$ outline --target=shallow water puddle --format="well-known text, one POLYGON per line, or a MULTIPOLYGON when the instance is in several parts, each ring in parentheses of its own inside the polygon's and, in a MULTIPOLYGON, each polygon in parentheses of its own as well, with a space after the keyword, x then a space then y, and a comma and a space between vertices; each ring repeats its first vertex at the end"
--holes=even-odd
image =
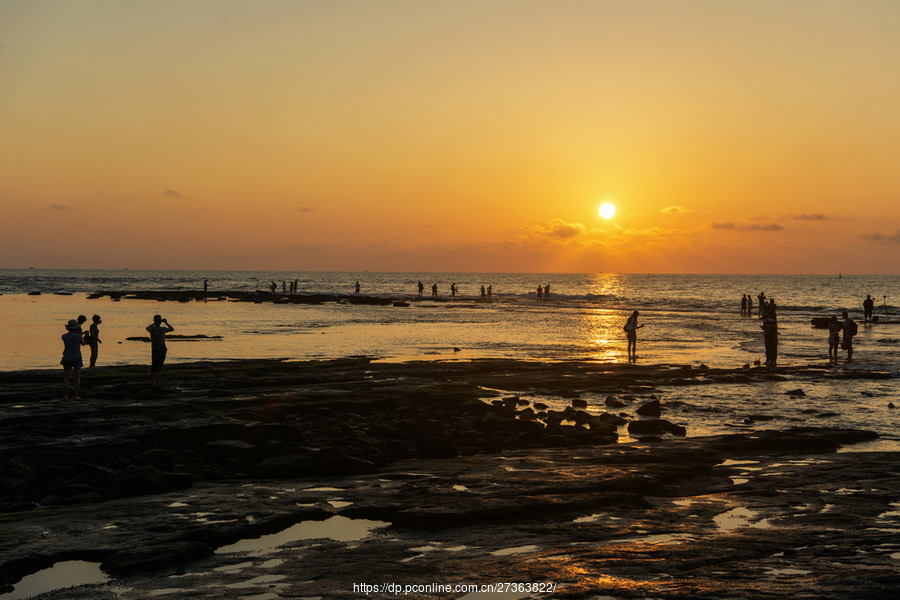
POLYGON ((812 571, 792 568, 783 568, 779 569, 771 568, 766 571, 766 575, 777 576, 793 576, 800 575, 798 576, 808 575, 812 571))
POLYGON ((270 587, 283 587, 288 584, 277 584, 273 583, 288 577, 285 575, 266 575, 255 577, 246 581, 225 585, 226 588, 238 589, 242 588, 255 587, 259 585, 267 585, 270 587))
POLYGON ((728 459, 714 466, 726 466, 724 467, 733 466, 738 466, 754 464, 758 464, 760 461, 752 460, 736 460, 728 459))
POLYGON ((465 545, 446 547, 438 541, 437 543, 431 543, 425 546, 416 547, 408 549, 412 552, 418 552, 418 554, 403 559, 399 562, 408 562, 421 557, 430 552, 440 551, 451 552, 459 552, 469 547, 465 545))
POLYGON ((767 518, 760 520, 754 523, 750 521, 756 516, 756 513, 743 507, 738 507, 714 517, 713 520, 720 529, 728 531, 743 527, 760 528, 764 529, 772 527, 767 518))
POLYGON ((681 543, 684 541, 693 540, 694 536, 687 534, 659 534, 642 537, 627 538, 615 540, 611 540, 608 544, 639 544, 662 545, 673 545, 681 543))
POLYGON ((391 524, 387 522, 359 519, 355 520, 340 516, 335 516, 323 521, 303 521, 277 533, 265 535, 259 538, 243 540, 217 549, 216 554, 244 552, 253 555, 260 555, 274 552, 281 546, 294 542, 324 538, 344 542, 361 540, 368 536, 374 530, 391 524))
POLYGON ((533 552, 539 549, 538 545, 527 545, 523 546, 508 548, 491 552, 491 555, 496 556, 506 556, 527 553, 533 552))
POLYGON ((110 579, 106 574, 101 571, 99 563, 83 561, 63 561, 55 564, 51 567, 25 577, 15 585, 13 591, 0 595, 0 600, 11 600, 24 599, 36 595, 64 588, 83 585, 104 583, 110 579))

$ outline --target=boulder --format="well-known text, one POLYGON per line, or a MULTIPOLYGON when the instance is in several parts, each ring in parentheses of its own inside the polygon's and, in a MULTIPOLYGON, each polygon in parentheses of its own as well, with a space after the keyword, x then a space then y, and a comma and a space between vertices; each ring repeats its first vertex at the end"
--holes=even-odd
POLYGON ((679 436, 686 436, 686 428, 663 419, 651 419, 647 420, 633 421, 628 424, 628 431, 633 434, 640 435, 648 434, 649 435, 658 435, 664 433, 669 433, 679 436))
POLYGON ((636 411, 637 415, 652 417, 659 417, 661 414, 661 406, 659 400, 652 400, 640 406, 636 411))

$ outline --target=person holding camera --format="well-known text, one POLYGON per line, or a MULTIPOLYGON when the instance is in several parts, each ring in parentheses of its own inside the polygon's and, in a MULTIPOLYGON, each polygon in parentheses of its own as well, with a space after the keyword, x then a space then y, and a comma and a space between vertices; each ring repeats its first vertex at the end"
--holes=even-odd
POLYGON ((153 319, 153 323, 146 328, 150 335, 151 347, 151 382, 153 386, 158 385, 161 375, 167 352, 166 339, 166 334, 174 329, 168 322, 159 315, 155 315, 153 319))

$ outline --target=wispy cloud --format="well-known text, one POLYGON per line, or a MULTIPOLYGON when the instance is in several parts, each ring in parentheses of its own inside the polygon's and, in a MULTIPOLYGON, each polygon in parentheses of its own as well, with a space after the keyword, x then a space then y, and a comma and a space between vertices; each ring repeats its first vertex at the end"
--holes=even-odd
POLYGON ((683 214, 691 212, 691 211, 681 206, 671 206, 664 208, 659 211, 663 214, 683 214))
POLYGON ((173 190, 167 190, 163 192, 163 195, 172 198, 180 200, 193 200, 197 199, 182 193, 173 190))
POLYGON ((308 207, 304 206, 297 208, 298 213, 299 212, 304 213, 311 213, 316 212, 316 211, 308 207))
POLYGON ((779 231, 784 230, 784 227, 776 223, 741 225, 730 222, 723 223, 713 222, 710 227, 715 230, 728 230, 751 231, 779 231))
POLYGON ((860 239, 881 244, 892 245, 900 244, 900 229, 897 229, 893 235, 885 235, 878 233, 867 235, 861 235, 860 239))
POLYGON ((69 210, 69 206, 65 205, 57 204, 52 204, 48 206, 50 210, 58 211, 59 210, 69 210))
POLYGON ((778 224, 774 223, 767 224, 752 224, 741 228, 744 230, 755 231, 780 231, 784 229, 784 227, 778 224))
POLYGON ((791 217, 795 220, 814 221, 822 221, 829 220, 829 216, 822 214, 801 214, 791 217))

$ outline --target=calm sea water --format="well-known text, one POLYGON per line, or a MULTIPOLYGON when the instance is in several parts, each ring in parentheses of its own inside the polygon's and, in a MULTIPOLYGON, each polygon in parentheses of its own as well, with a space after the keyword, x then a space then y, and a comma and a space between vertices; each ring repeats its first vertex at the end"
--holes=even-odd
MULTIPOLYGON (((854 427, 877 422, 885 429, 899 430, 900 418, 886 407, 890 400, 898 404, 897 378, 900 361, 900 276, 563 274, 249 272, 0 270, 0 317, 6 329, 0 340, 0 371, 59 368, 64 324, 79 314, 102 316, 99 365, 148 364, 148 344, 125 339, 143 335, 154 314, 165 316, 178 334, 222 336, 215 340, 170 342, 168 362, 249 358, 281 358, 303 360, 365 355, 384 360, 506 358, 533 360, 586 359, 607 362, 626 361, 624 322, 634 309, 639 311, 638 364, 707 365, 711 367, 739 367, 765 356, 759 318, 740 315, 741 296, 764 293, 779 305, 780 346, 779 365, 824 364, 827 360, 827 331, 811 327, 811 317, 838 315, 845 309, 861 324, 853 364, 840 364, 841 369, 889 371, 895 379, 851 382, 811 391, 842 417, 825 421, 854 427), (406 307, 356 305, 348 303, 300 304, 261 304, 221 301, 180 303, 139 300, 88 299, 88 294, 99 291, 200 290, 207 279, 211 290, 251 291, 297 280, 299 293, 352 294, 358 280, 363 295, 415 299, 419 280, 426 288, 423 300, 406 307), (876 300, 877 325, 862 326, 862 303, 868 293, 876 300), (476 302, 482 285, 493 287, 493 302, 476 302), (550 301, 537 302, 536 288, 551 284, 550 301), (449 298, 453 282, 459 291, 455 300, 449 298), (431 297, 431 285, 438 284, 438 299, 431 297)), ((717 406, 727 403, 736 423, 742 411, 751 414, 774 406, 795 424, 810 422, 807 405, 783 406, 780 386, 730 386, 727 400, 717 391, 673 390, 668 398, 717 406)), ((707 429, 721 430, 723 418, 710 418, 707 429)))

